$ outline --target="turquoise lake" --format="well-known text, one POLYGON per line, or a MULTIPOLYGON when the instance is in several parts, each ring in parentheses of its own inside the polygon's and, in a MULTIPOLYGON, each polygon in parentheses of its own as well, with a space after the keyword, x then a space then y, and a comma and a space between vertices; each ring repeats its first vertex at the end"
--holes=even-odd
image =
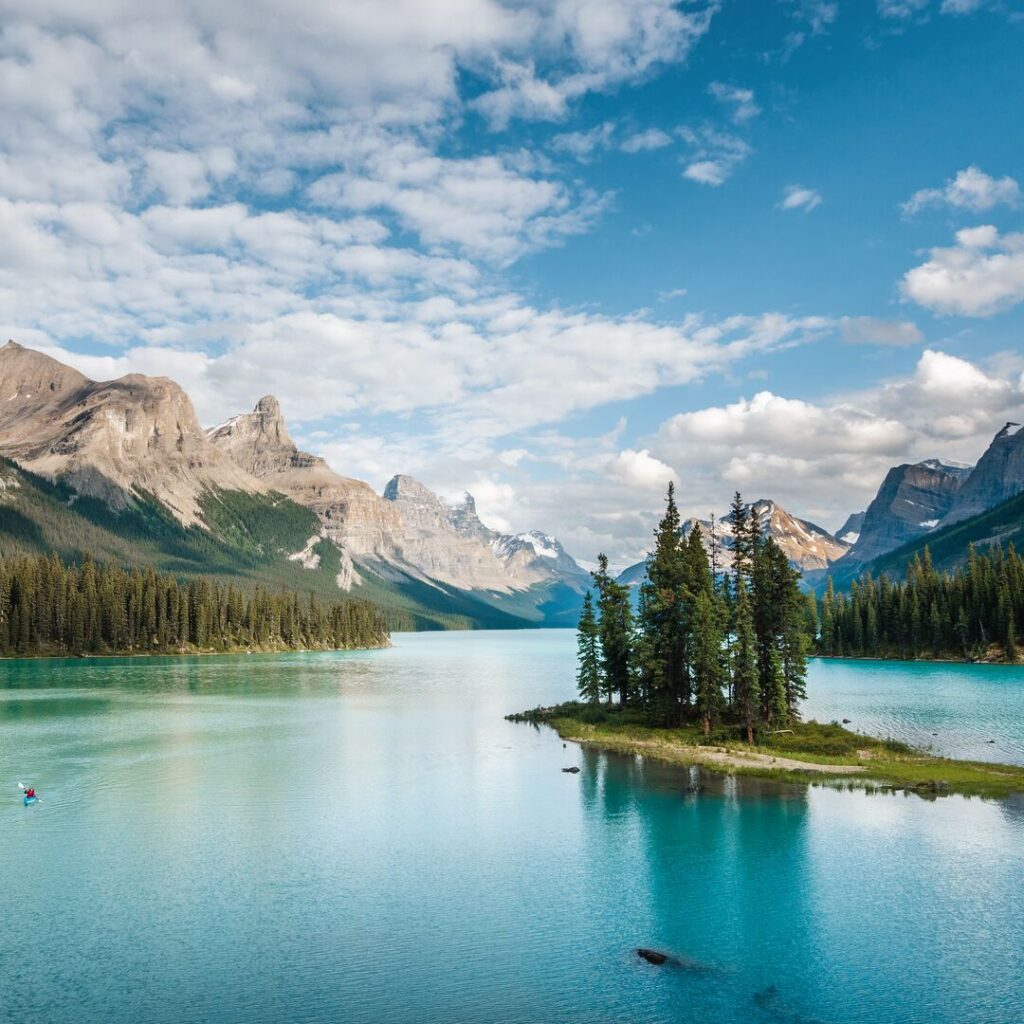
MULTIPOLYGON (((566 631, 397 635, 392 649, 377 652, 210 658, 0 663, 0 1021, 33 1024, 160 1022, 274 1022, 646 1024, 1020 1024, 1024 1011, 1024 803, 858 793, 707 776, 700 794, 688 793, 689 770, 564 746, 551 731, 503 721, 506 713, 572 696, 575 634, 566 631), (680 962, 657 969, 637 959, 640 944, 670 950, 680 962), (22 807, 16 781, 35 783, 44 797, 36 807, 22 807)), ((1024 762, 1024 671, 1017 668, 813 661, 806 717, 851 719, 851 728, 903 738, 947 754, 1024 762)))

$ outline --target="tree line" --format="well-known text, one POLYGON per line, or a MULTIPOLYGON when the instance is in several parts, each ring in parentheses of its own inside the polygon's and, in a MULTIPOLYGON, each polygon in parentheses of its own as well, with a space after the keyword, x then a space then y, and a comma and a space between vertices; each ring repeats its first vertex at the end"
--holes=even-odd
POLYGON ((969 659, 999 655, 1012 662, 1018 659, 1018 640, 1024 629, 1024 561, 1011 544, 1005 551, 997 546, 985 555, 970 547, 964 563, 953 572, 938 572, 927 548, 909 564, 904 582, 866 574, 850 585, 849 594, 835 593, 831 579, 819 607, 820 627, 817 652, 830 656, 866 656, 907 659, 930 657, 969 659))
POLYGON ((88 554, 80 564, 66 564, 57 554, 0 559, 0 655, 10 656, 145 653, 297 649, 339 649, 381 646, 389 640, 387 626, 378 608, 364 601, 344 600, 322 607, 313 594, 302 600, 297 593, 273 592, 257 586, 248 591, 200 578, 184 583, 151 568, 126 570, 114 565, 97 563, 88 554))
POLYGON ((813 634, 814 607, 799 589, 799 576, 773 538, 765 535, 759 515, 736 494, 730 512, 734 542, 730 571, 719 570, 720 554, 713 526, 707 543, 697 523, 684 537, 673 485, 669 485, 665 513, 655 532, 655 543, 634 610, 629 588, 609 574, 607 557, 600 554, 591 592, 586 594, 579 624, 577 685, 583 700, 596 704, 602 701, 641 709, 652 723, 670 727, 698 723, 706 735, 722 721, 741 725, 751 743, 759 730, 782 728, 796 718, 805 692, 806 660, 813 634))

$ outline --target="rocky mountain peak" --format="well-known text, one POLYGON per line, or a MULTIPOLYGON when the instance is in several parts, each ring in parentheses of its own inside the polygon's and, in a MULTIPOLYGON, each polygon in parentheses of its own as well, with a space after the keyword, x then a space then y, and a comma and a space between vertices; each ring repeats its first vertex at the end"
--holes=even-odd
POLYGON ((440 504, 440 500, 436 494, 416 479, 406 474, 396 474, 386 485, 383 492, 383 498, 395 502, 409 500, 421 501, 433 505, 440 504))
POLYGON ((945 526, 981 513, 1024 491, 1024 431, 1017 422, 1007 422, 1003 428, 997 433, 977 464, 964 481, 956 496, 955 500, 942 518, 941 525, 945 526))
POLYGON ((115 508, 133 502, 138 492, 147 492, 165 503, 185 524, 198 521, 201 494, 212 486, 258 492, 262 486, 238 469, 209 444, 186 393, 168 378, 131 374, 109 382, 97 382, 44 354, 9 341, 0 352, 0 453, 43 477, 63 479, 81 493, 100 498, 115 508))
POLYGON ((208 431, 209 438, 217 447, 228 454, 237 465, 258 479, 296 466, 326 465, 319 457, 299 450, 289 433, 278 401, 273 395, 266 395, 259 400, 251 413, 235 416, 208 431))
POLYGON ((937 459, 929 459, 915 464, 902 464, 889 470, 876 495, 863 515, 858 538, 846 557, 850 562, 864 562, 883 554, 934 529, 952 507, 969 471, 968 467, 949 465, 937 459))
POLYGON ((253 411, 264 417, 280 420, 283 420, 280 404, 276 397, 268 394, 259 399, 253 411))

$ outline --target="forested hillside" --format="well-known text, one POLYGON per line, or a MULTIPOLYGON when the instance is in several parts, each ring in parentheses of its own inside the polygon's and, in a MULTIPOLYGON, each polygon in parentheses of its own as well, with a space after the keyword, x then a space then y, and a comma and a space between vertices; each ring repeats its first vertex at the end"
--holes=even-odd
POLYGON ((306 599, 285 591, 273 593, 259 586, 248 592, 202 578, 181 585, 175 577, 148 569, 127 571, 116 566, 98 565, 88 555, 80 565, 67 565, 57 555, 0 559, 0 656, 181 653, 214 651, 365 648, 386 645, 388 638, 387 624, 378 609, 366 602, 345 600, 323 607, 312 594, 306 599))
POLYGON ((830 583, 820 605, 819 653, 832 656, 866 656, 909 659, 929 657, 1018 661, 1020 655, 1018 640, 1024 629, 1024 561, 1010 544, 1006 550, 995 548, 985 555, 968 546, 963 564, 952 572, 938 570, 927 547, 908 564, 905 581, 893 581, 887 576, 866 575, 850 584, 849 594, 837 594, 830 583))
MULTIPOLYGON (((202 577, 217 584, 251 591, 256 586, 315 594, 327 604, 343 596, 336 579, 342 568, 339 548, 324 538, 312 545, 303 561, 288 556, 306 549, 309 539, 321 533, 317 514, 281 495, 209 490, 200 498, 204 525, 183 526, 159 501, 141 494, 123 510, 114 510, 100 500, 80 495, 64 484, 50 482, 0 458, 0 558, 56 553, 67 563, 81 563, 86 556, 126 567, 153 568, 185 581, 202 577)), ((379 575, 366 566, 351 596, 377 604, 393 630, 490 627, 513 628, 531 625, 511 607, 507 612, 464 592, 407 577, 392 569, 379 575)))

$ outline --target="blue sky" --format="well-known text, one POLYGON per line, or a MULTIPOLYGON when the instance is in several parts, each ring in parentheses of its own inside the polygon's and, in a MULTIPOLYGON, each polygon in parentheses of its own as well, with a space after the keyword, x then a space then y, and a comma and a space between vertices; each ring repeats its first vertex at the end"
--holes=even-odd
POLYGON ((676 479, 687 512, 722 510, 736 487, 833 528, 869 500, 889 465, 934 456, 972 462, 1006 419, 1024 419, 1024 202, 1023 198, 1024 6, 1016 0, 458 0, 168 4, 0 3, 0 330, 104 378, 134 371, 167 374, 184 385, 209 425, 276 393, 297 437, 342 472, 381 486, 395 472, 409 472, 449 496, 471 489, 486 520, 503 527, 552 531, 582 560, 603 549, 622 565, 644 552, 667 479, 676 479))

